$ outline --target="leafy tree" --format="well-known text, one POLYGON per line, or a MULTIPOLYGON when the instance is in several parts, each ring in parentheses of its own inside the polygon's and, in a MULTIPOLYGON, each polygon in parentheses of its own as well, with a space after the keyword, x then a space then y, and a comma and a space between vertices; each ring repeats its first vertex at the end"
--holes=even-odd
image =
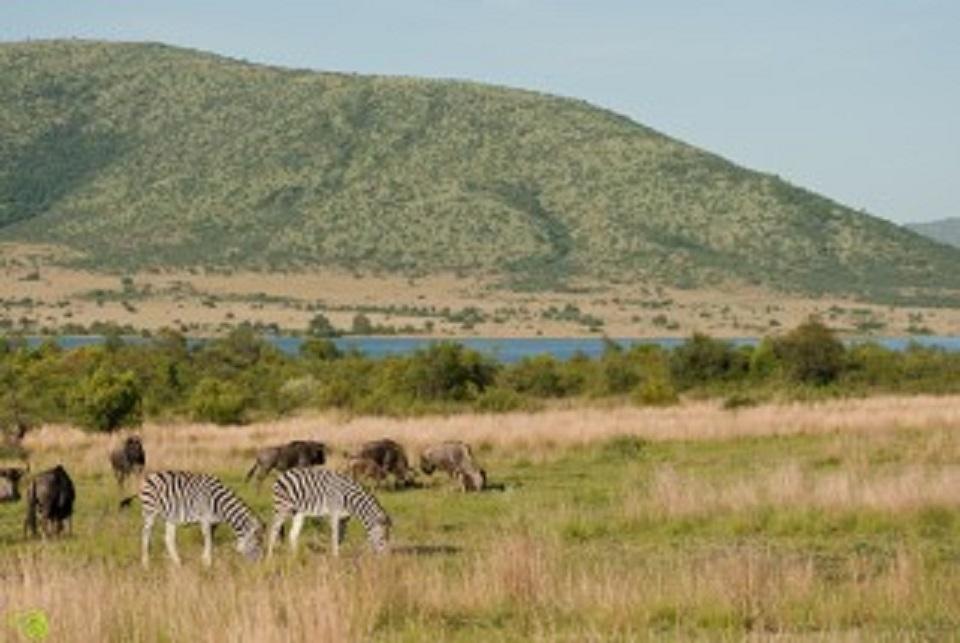
POLYGON ((368 317, 362 313, 357 313, 352 320, 352 332, 356 335, 369 335, 374 333, 374 326, 368 317))
POLYGON ((143 421, 142 399, 141 392, 134 375, 131 371, 117 372, 105 366, 99 369, 90 377, 81 383, 73 398, 76 419, 81 426, 98 431, 113 431, 121 427, 139 426, 143 421))
POLYGON ((317 313, 310 321, 307 328, 307 334, 312 337, 322 338, 335 337, 340 334, 334 327, 327 317, 321 313, 317 313))
POLYGON ((783 362, 790 376, 798 382, 820 385, 828 384, 836 380, 844 367, 845 347, 830 329, 816 318, 811 318, 775 342, 775 349, 778 356, 783 362))
POLYGON ((207 421, 220 425, 243 424, 246 419, 246 414, 249 404, 249 397, 243 389, 234 382, 224 381, 208 377, 201 380, 195 388, 190 398, 189 407, 194 419, 198 421, 207 421))

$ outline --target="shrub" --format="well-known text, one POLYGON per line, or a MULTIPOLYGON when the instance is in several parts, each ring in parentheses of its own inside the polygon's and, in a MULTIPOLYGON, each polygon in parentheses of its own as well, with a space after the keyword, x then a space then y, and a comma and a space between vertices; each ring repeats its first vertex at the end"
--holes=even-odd
POLYGON ((500 378, 502 385, 521 393, 543 398, 562 397, 568 394, 569 378, 564 377, 560 365, 556 359, 549 355, 540 355, 531 357, 526 357, 503 371, 500 378))
POLYGON ((194 420, 212 422, 219 425, 242 424, 246 419, 245 415, 249 404, 249 398, 241 387, 233 382, 214 379, 209 377, 203 379, 197 384, 190 398, 189 407, 194 420))
POLYGON ((324 361, 334 360, 342 356, 341 352, 334 342, 328 339, 316 338, 309 338, 302 343, 299 348, 299 355, 304 358, 311 360, 324 361))
POLYGON ((700 333, 696 333, 673 351, 671 358, 671 371, 675 381, 685 388, 714 381, 727 379, 746 370, 746 365, 741 364, 729 343, 716 340, 700 333))
POLYGON ((96 371, 80 385, 72 400, 74 415, 79 424, 85 428, 98 431, 113 431, 122 427, 141 425, 143 419, 142 398, 140 390, 133 373, 129 371, 116 373, 104 366, 96 371))
POLYGON ((777 355, 783 362, 790 376, 798 382, 820 385, 828 384, 836 380, 844 367, 845 347, 830 329, 817 319, 811 318, 775 342, 775 348, 777 355))
POLYGON ((307 328, 307 334, 313 337, 336 337, 339 333, 325 315, 318 313, 310 321, 307 328))
POLYGON ((636 388, 632 395, 633 402, 643 406, 667 406, 676 403, 679 399, 676 391, 671 382, 664 378, 656 377, 647 377, 645 381, 636 388))
POLYGON ((408 358, 395 361, 393 369, 386 369, 390 374, 387 385, 397 393, 424 401, 468 401, 473 399, 494 381, 496 366, 481 354, 456 343, 442 342, 431 346, 425 350, 418 350, 408 358))

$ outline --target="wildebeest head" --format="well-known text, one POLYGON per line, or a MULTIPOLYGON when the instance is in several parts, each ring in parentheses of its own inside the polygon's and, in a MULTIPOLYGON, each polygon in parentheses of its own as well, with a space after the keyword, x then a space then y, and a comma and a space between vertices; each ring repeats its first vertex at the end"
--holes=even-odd
POLYGON ((2 468, 0 471, 0 502, 15 502, 20 499, 19 482, 26 472, 24 468, 2 468))

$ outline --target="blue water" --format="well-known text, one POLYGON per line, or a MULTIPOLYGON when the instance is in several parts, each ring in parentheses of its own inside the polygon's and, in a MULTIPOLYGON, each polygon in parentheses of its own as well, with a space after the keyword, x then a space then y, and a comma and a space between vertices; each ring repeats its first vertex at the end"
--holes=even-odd
MULTIPOLYGON (((605 347, 601 338, 465 338, 454 340, 504 363, 516 362, 524 357, 546 354, 565 360, 580 352, 591 358, 601 355, 605 347)), ((406 354, 442 340, 423 338, 394 337, 346 337, 333 340, 341 350, 355 349, 370 357, 377 358, 393 354, 406 354)), ((894 350, 903 350, 913 343, 928 347, 935 347, 950 351, 960 351, 960 336, 917 336, 855 339, 848 340, 848 344, 870 341, 894 350)), ((636 344, 654 344, 666 348, 671 348, 683 343, 686 338, 615 338, 616 343, 626 347, 636 344)), ((265 339, 287 353, 296 354, 304 340, 298 337, 280 336, 266 336, 265 339)), ((65 348, 70 348, 101 343, 104 339, 99 336, 62 336, 57 338, 58 343, 65 348)), ((757 338, 735 338, 727 340, 736 345, 752 345, 757 343, 757 338)), ((45 338, 33 337, 28 340, 31 345, 39 345, 45 338)), ((138 337, 126 338, 132 342, 148 341, 138 337)))

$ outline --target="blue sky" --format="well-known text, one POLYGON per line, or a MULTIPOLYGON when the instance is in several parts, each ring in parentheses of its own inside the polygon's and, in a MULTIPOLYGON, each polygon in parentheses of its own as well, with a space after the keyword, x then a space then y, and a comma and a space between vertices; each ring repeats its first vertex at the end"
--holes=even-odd
POLYGON ((751 168, 776 173, 790 181, 900 223, 960 215, 960 3, 955 0, 675 0, 671 2, 505 0, 231 1, 0 0, 0 41, 61 37, 156 41, 202 49, 256 62, 315 69, 470 79, 583 98, 751 168))

